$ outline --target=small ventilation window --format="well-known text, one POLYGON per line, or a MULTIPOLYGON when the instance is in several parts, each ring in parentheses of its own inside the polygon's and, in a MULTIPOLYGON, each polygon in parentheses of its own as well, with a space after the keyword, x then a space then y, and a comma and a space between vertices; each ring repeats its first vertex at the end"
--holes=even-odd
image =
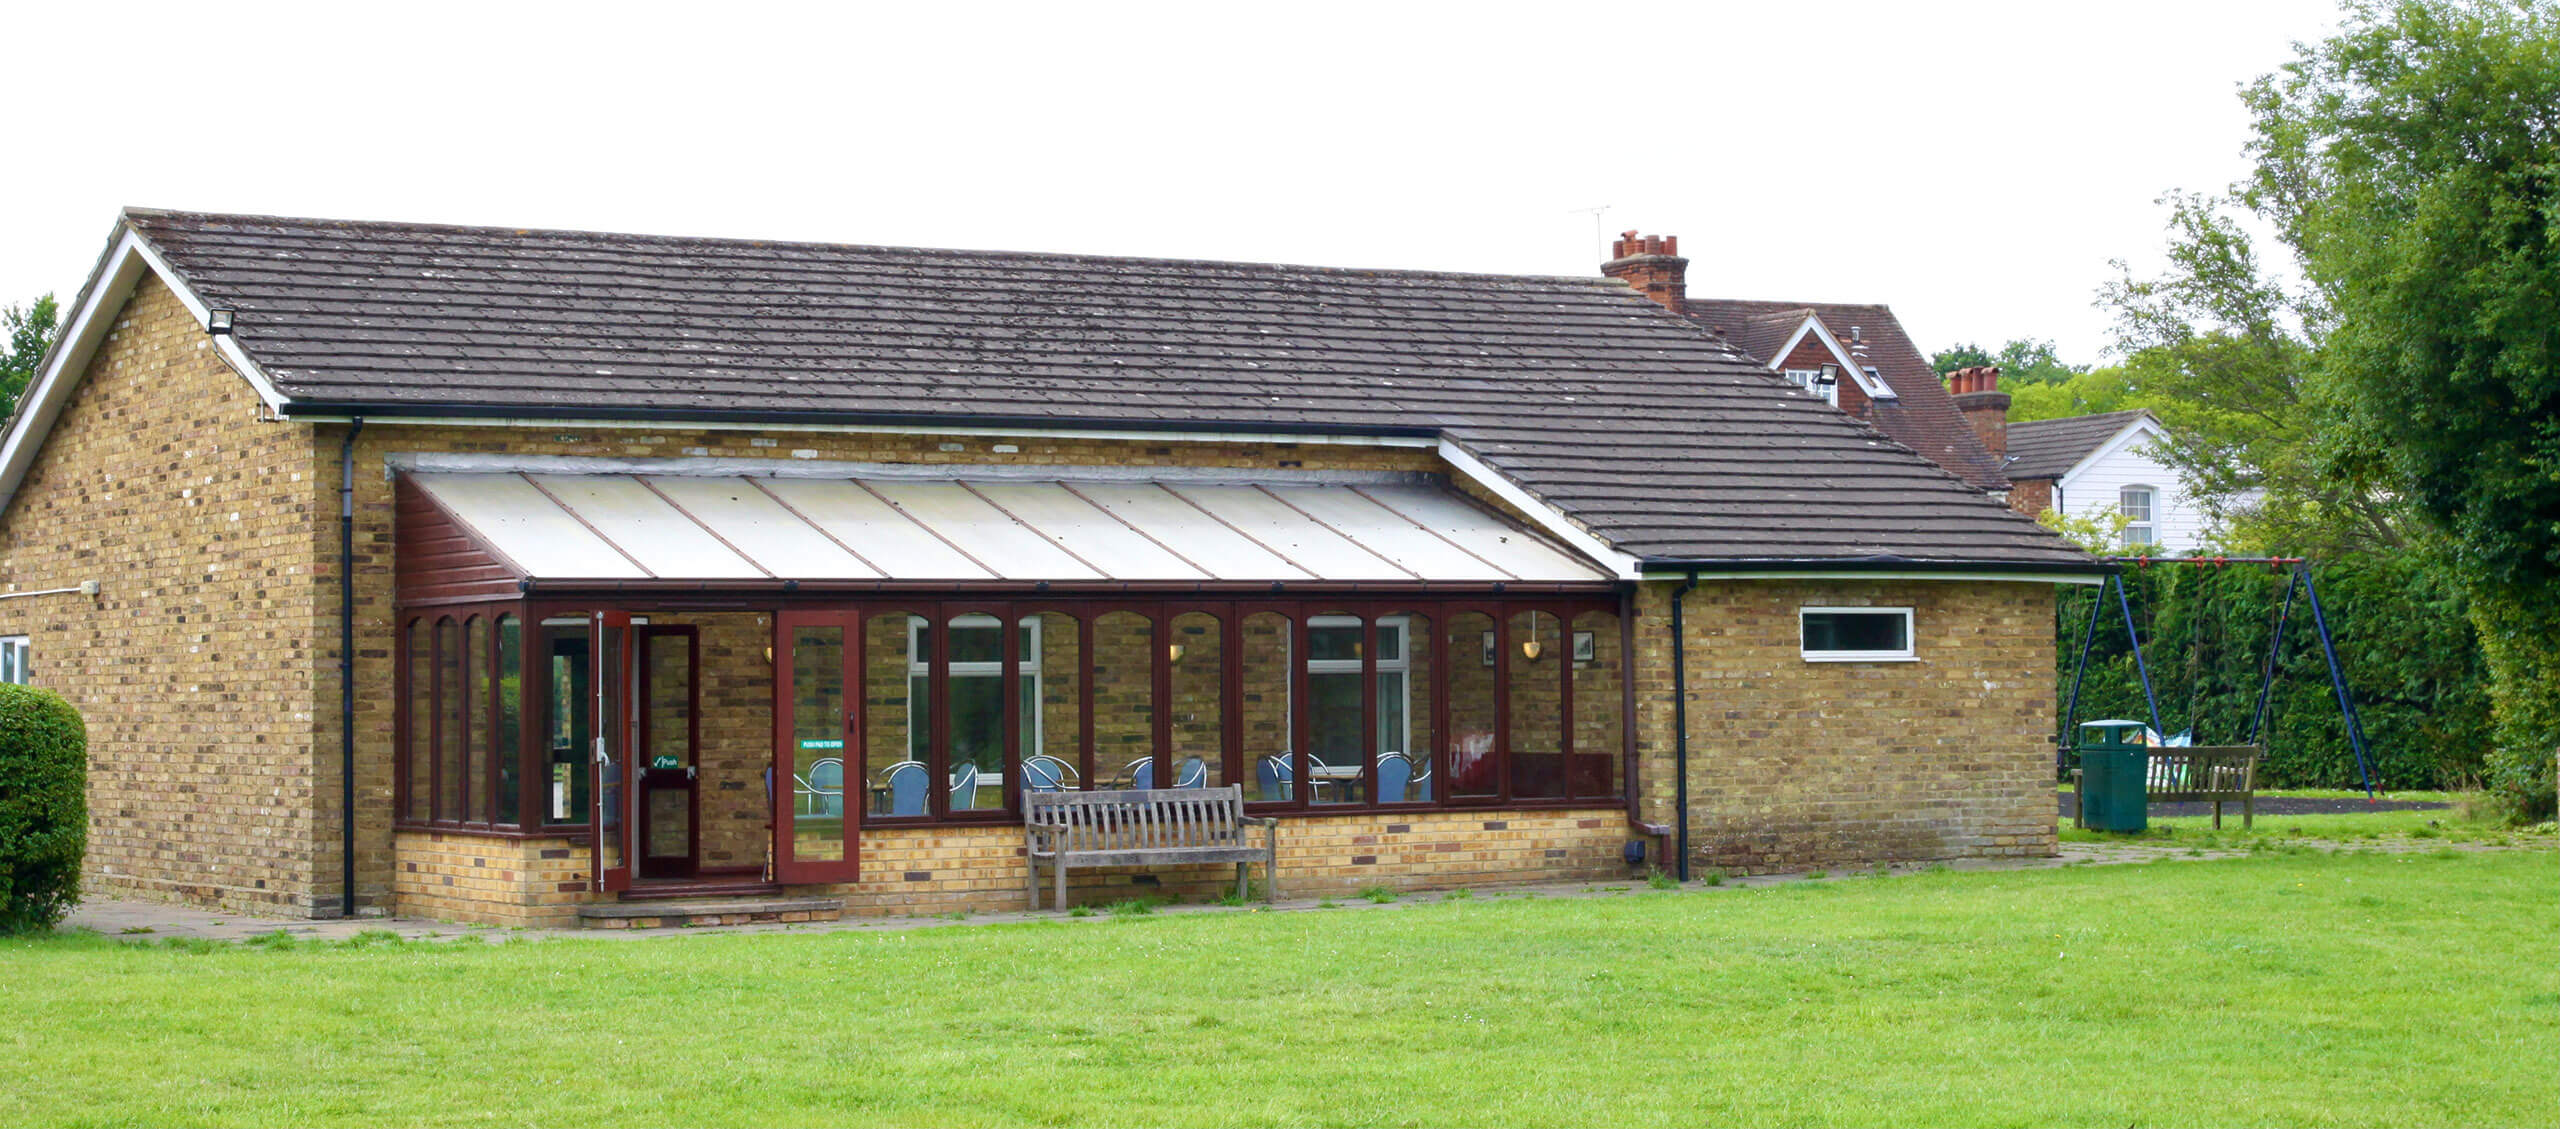
POLYGON ((1913 616, 1911 608, 1843 607, 1806 607, 1801 610, 1801 654, 1806 661, 1895 661, 1916 659, 1912 628, 1913 616))

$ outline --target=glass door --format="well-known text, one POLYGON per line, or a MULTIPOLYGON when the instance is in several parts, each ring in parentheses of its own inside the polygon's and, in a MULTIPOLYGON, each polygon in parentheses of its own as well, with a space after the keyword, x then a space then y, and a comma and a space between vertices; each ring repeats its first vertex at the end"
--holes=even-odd
MULTIPOLYGON (((785 611, 776 617, 773 781, 776 881, 793 884, 852 882, 857 879, 860 815, 871 798, 862 758, 857 696, 847 693, 847 686, 858 685, 863 659, 857 613, 785 611)), ((903 665, 905 656, 891 654, 881 659, 903 665)))
POLYGON ((609 891, 627 890, 631 882, 635 798, 638 790, 628 783, 634 780, 634 669, 631 618, 626 612, 594 612, 593 635, 596 645, 592 675, 594 711, 592 762, 594 807, 593 818, 595 861, 594 889, 609 891))

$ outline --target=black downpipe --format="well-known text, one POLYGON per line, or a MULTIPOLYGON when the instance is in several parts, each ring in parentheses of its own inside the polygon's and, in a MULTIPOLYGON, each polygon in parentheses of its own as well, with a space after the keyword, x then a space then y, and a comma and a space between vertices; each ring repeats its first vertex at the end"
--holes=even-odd
POLYGON ((1672 593, 1671 624, 1673 647, 1675 703, 1675 776, 1676 834, 1678 858, 1677 877, 1682 883, 1690 880, 1690 808, 1688 796, 1688 749, 1686 707, 1685 631, 1683 609, 1686 595, 1697 585, 1698 574, 1694 571, 1687 574, 1685 582, 1672 593))
POLYGON ((341 782, 342 826, 342 879, 341 918, 354 918, 356 911, 356 827, 355 746, 354 629, 355 598, 352 572, 354 527, 353 516, 354 467, 353 448, 364 426, 364 418, 355 417, 341 447, 340 579, 341 782))

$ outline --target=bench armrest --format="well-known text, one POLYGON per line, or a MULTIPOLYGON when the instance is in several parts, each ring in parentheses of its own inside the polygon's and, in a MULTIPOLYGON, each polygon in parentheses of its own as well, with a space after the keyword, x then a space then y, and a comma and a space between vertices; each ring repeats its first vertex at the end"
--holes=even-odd
POLYGON ((1276 827, 1280 821, 1275 817, 1261 816, 1239 816, 1236 821, 1241 825, 1276 827))

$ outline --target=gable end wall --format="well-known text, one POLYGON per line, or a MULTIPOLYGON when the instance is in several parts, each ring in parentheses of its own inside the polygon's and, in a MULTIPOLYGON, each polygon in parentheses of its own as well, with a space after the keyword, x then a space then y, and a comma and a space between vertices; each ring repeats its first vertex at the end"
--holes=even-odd
POLYGON ((31 635, 31 682, 64 694, 88 723, 91 830, 84 882, 92 892, 291 914, 336 913, 337 829, 324 813, 335 808, 334 712, 317 709, 335 697, 334 651, 317 652, 331 581, 316 565, 326 523, 315 523, 315 454, 310 427, 258 420, 259 401, 163 282, 146 273, 93 357, 0 523, 0 585, 23 591, 100 582, 99 596, 57 595, 0 601, 0 633, 31 635))

